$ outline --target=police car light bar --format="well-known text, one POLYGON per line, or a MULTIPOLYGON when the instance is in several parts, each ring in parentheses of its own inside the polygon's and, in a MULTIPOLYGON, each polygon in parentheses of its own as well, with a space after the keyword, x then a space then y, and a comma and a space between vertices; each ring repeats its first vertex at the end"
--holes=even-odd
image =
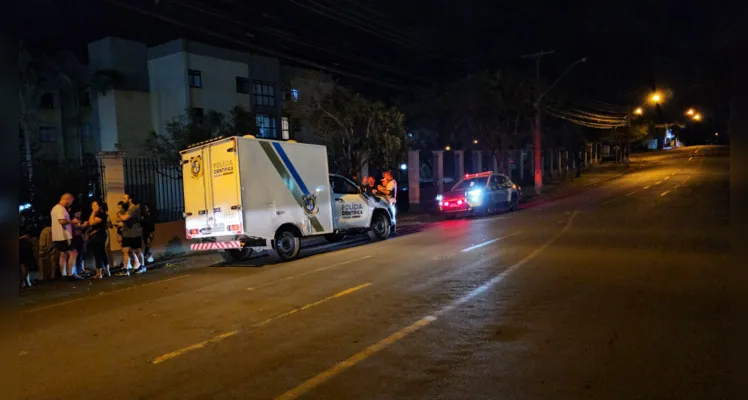
POLYGON ((469 179, 479 177, 484 177, 489 176, 493 173, 490 171, 485 171, 487 172, 483 172, 471 174, 467 174, 465 175, 465 179, 469 179))

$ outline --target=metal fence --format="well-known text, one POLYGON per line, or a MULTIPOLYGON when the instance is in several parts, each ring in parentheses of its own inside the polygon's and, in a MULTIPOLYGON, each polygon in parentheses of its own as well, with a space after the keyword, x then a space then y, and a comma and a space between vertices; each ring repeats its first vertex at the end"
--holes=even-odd
POLYGON ((72 209, 85 208, 94 199, 105 199, 105 187, 103 181, 104 167, 95 157, 78 161, 59 161, 37 160, 28 161, 24 160, 20 162, 19 215, 21 228, 36 231, 50 223, 50 211, 64 193, 70 193, 77 197, 72 209))
POLYGON ((183 219, 184 203, 183 193, 182 170, 181 165, 166 163, 157 159, 145 158, 124 158, 125 192, 141 203, 148 206, 156 222, 168 222, 183 219))

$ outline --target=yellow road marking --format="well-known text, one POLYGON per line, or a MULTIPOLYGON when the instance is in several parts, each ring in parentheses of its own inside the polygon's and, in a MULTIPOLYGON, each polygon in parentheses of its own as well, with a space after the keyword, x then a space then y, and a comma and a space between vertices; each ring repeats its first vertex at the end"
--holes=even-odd
POLYGON ((627 194, 626 195, 626 196, 630 196, 636 193, 636 191, 632 191, 634 192, 631 192, 627 194))
POLYGON ((153 282, 136 285, 101 293, 91 296, 86 296, 73 299, 43 306, 28 310, 20 311, 23 314, 33 313, 39 311, 82 301, 113 294, 125 291, 170 281, 183 278, 190 276, 190 274, 185 274, 153 282))
MULTIPOLYGON (((291 310, 266 319, 252 325, 251 328, 259 328, 267 325, 272 322, 289 316, 324 303, 330 300, 350 294, 373 284, 371 283, 365 283, 339 292, 335 294, 322 299, 291 310)), ((164 354, 150 361, 153 364, 158 364, 177 357, 191 351, 203 348, 209 344, 220 342, 240 332, 239 330, 234 330, 200 342, 185 347, 175 351, 164 354)))
POLYGON ((658 181, 654 184, 657 185, 658 185, 662 183, 664 181, 661 180, 659 181, 658 181))
POLYGON ((158 357, 151 361, 152 364, 158 364, 173 358, 177 357, 190 351, 196 350, 204 347, 209 344, 213 343, 217 343, 227 338, 235 335, 240 331, 235 330, 230 332, 224 333, 213 338, 203 341, 163 355, 158 357))
POLYGON ((360 285, 347 289, 325 298, 305 305, 277 315, 252 325, 252 328, 258 328, 266 325, 272 322, 289 316, 297 313, 304 310, 317 306, 326 302, 330 300, 344 296, 352 293, 372 285, 372 283, 367 283, 360 285))
POLYGON ((661 197, 666 195, 671 192, 670 191, 669 189, 668 191, 666 191, 660 194, 661 197))
POLYGON ((666 180, 670 179, 670 176, 667 176, 663 179, 666 180))
POLYGON ((332 264, 327 266, 308 271, 295 275, 290 276, 272 281, 261 284, 257 286, 251 287, 246 289, 247 291, 251 291, 266 287, 282 282, 295 279, 303 276, 322 271, 340 266, 367 259, 372 257, 371 255, 367 256, 332 264))
POLYGON ((646 186, 642 189, 646 190, 652 187, 651 186, 651 185, 647 186, 646 186))
POLYGON ((693 157, 690 157, 688 161, 691 161, 693 157))
POLYGON ((404 338, 410 334, 426 326, 436 320, 436 317, 431 316, 427 316, 381 340, 358 353, 339 363, 325 371, 304 382, 298 386, 290 390, 275 398, 277 400, 289 400, 296 399, 334 377, 356 365, 394 343, 404 338))

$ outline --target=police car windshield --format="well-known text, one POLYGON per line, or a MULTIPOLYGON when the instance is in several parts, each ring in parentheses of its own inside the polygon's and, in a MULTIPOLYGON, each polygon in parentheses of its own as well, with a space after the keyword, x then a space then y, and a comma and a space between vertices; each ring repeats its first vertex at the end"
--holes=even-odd
POLYGON ((486 186, 489 177, 477 177, 475 178, 467 179, 459 181, 452 189, 452 191, 456 191, 467 190, 474 188, 482 188, 486 186))

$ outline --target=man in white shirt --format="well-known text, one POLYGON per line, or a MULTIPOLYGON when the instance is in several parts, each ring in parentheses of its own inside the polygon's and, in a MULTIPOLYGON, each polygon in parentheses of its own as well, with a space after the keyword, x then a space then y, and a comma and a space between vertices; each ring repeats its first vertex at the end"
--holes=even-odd
POLYGON ((378 192, 385 195, 390 204, 390 209, 393 216, 394 217, 396 213, 397 193, 397 183, 394 179, 391 171, 385 171, 383 175, 384 175, 384 179, 382 181, 382 185, 378 185, 378 192))
POLYGON ((77 253, 71 246, 73 225, 80 225, 80 221, 76 220, 71 220, 67 209, 72 205, 74 198, 72 194, 66 193, 61 198, 59 203, 52 208, 51 213, 51 220, 52 240, 55 247, 60 253, 59 262, 60 272, 63 277, 67 276, 73 279, 84 279, 74 273, 75 263, 77 253))

